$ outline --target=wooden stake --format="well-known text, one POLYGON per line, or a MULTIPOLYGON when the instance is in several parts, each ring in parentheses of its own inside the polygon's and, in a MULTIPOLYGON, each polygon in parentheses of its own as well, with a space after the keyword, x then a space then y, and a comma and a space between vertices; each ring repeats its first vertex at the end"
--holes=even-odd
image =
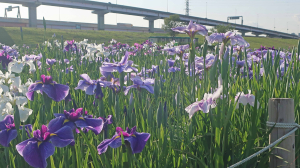
MULTIPOLYGON (((270 158, 270 168, 282 167, 287 168, 295 168, 295 133, 292 134, 292 135, 288 137, 283 141, 273 150, 271 155, 270 158)), ((294 101, 293 99, 285 98, 270 98, 268 104, 269 122, 284 123, 294 123, 295 121, 294 106, 294 101)), ((286 134, 290 131, 293 129, 291 129, 273 128, 273 129, 269 137, 269 144, 270 144, 286 134)))

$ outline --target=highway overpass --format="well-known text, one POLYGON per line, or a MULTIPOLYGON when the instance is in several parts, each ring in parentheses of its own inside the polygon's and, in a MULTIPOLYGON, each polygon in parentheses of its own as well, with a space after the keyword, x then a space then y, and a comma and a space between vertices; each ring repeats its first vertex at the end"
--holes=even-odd
MULTIPOLYGON (((46 20, 47 28, 52 29, 71 29, 92 30, 98 30, 98 25, 94 23, 90 23, 72 22, 58 21, 46 20)), ((0 17, 0 27, 29 27, 29 19, 10 18, 0 17)), ((121 25, 113 25, 105 24, 105 30, 110 31, 116 31, 135 32, 148 33, 149 31, 150 30, 146 27, 127 26, 121 25)), ((37 24, 36 27, 39 28, 44 28, 43 24, 43 20, 37 20, 37 24)), ((162 29, 158 28, 154 28, 153 31, 156 33, 164 33, 166 32, 162 29)))
MULTIPOLYGON (((163 19, 170 16, 176 14, 174 13, 166 12, 154 10, 135 7, 107 3, 91 1, 81 0, 0 0, 0 2, 7 3, 20 4, 24 6, 28 7, 29 23, 29 27, 37 27, 38 22, 36 8, 41 5, 45 5, 61 7, 81 9, 90 10, 98 16, 97 21, 97 30, 104 30, 106 27, 104 23, 104 15, 108 13, 113 13, 124 14, 128 15, 141 16, 145 19, 149 21, 149 25, 148 32, 155 32, 154 25, 154 20, 159 19, 163 19)), ((250 32, 254 35, 258 36, 263 34, 269 37, 274 37, 287 38, 298 39, 298 36, 282 32, 259 28, 245 25, 234 24, 230 23, 233 27, 244 35, 250 32)), ((211 26, 216 26, 222 24, 227 24, 227 22, 198 17, 179 14, 181 20, 187 22, 191 20, 200 24, 211 26)))

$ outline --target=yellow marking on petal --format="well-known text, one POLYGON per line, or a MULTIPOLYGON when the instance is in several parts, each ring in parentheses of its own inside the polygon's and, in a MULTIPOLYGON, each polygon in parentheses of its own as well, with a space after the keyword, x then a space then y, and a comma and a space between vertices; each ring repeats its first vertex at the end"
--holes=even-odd
POLYGON ((41 145, 42 141, 38 141, 38 147, 41 145))
POLYGON ((68 118, 67 120, 66 118, 63 123, 64 124, 67 122, 69 122, 68 118))
POLYGON ((229 34, 228 36, 225 37, 228 38, 229 38, 229 34))
POLYGON ((53 83, 49 83, 54 86, 54 83, 52 82, 53 83))
POLYGON ((115 141, 115 139, 120 138, 120 136, 116 136, 114 139, 115 141))
MULTIPOLYGON (((116 136, 114 139, 114 140, 121 137, 122 136, 116 136)), ((133 134, 133 135, 130 136, 135 137, 137 136, 133 134)))
POLYGON ((77 118, 79 119, 86 120, 82 117, 77 118))
POLYGON ((37 82, 37 84, 43 84, 43 82, 37 82))
POLYGON ((51 132, 50 137, 53 136, 57 136, 57 134, 52 133, 51 132))

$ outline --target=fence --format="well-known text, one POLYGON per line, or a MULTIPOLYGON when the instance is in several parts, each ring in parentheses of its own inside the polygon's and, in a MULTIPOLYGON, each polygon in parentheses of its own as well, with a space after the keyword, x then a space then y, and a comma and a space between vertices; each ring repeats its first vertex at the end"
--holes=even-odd
POLYGON ((294 108, 294 100, 285 98, 273 98, 269 100, 268 108, 269 116, 269 121, 267 121, 267 126, 273 129, 269 137, 269 141, 270 145, 237 163, 228 168, 234 168, 241 165, 262 153, 273 147, 277 144, 280 143, 277 148, 274 149, 272 154, 270 157, 270 162, 269 167, 271 168, 278 167, 282 167, 295 168, 295 130, 300 129, 300 125, 294 123, 295 119, 294 108))

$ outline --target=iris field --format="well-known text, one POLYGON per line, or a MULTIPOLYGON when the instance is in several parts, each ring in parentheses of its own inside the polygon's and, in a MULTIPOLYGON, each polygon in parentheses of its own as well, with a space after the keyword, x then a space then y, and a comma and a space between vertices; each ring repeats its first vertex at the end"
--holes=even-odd
MULTIPOLYGON (((175 28, 172 30, 188 34, 192 40, 197 33, 205 37, 204 44, 197 48, 193 43, 179 46, 174 41, 162 46, 146 41, 140 44, 136 43, 132 46, 112 40, 106 45, 93 43, 84 38, 79 42, 54 35, 36 47, 0 45, 0 90, 1 94, 0 105, 0 167, 26 168, 31 167, 50 168, 77 167, 83 168, 92 167, 138 167, 142 168, 147 167, 209 167, 220 168, 227 167, 251 155, 268 145, 271 128, 267 127, 269 98, 293 98, 295 103, 295 122, 299 124, 300 64, 299 66, 300 45, 288 50, 268 46, 253 50, 249 49, 249 43, 239 35, 233 32, 209 34, 204 26, 190 22, 188 26, 175 28), (210 44, 220 44, 213 50, 207 50, 210 44)), ((243 164, 239 167, 268 167, 269 157, 272 153, 268 151, 243 164)), ((298 129, 296 133, 295 148, 296 156, 295 165, 300 168, 300 142, 298 129)))

